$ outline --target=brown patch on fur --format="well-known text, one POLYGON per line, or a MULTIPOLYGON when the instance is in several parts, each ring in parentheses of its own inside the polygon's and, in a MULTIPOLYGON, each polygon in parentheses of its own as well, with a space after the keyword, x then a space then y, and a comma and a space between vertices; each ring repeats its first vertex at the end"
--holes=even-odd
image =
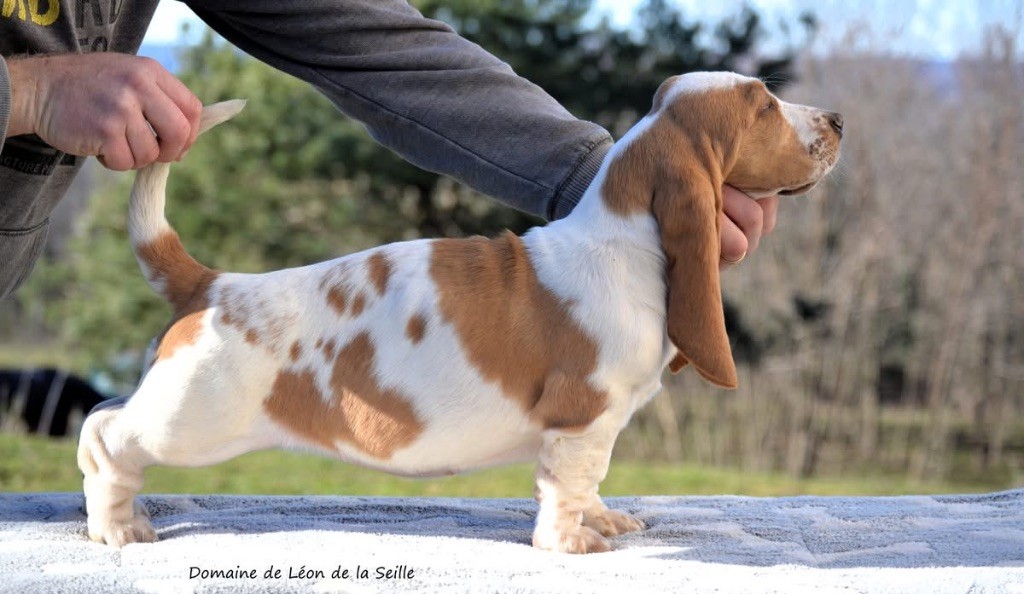
POLYGON ((327 303, 340 315, 344 315, 345 309, 348 305, 348 289, 346 285, 349 273, 349 265, 347 261, 331 267, 324 275, 324 277, 319 284, 320 289, 327 292, 327 303))
POLYGON ((272 302, 265 300, 254 302, 251 296, 246 295, 235 286, 229 284, 222 287, 217 303, 220 313, 218 319, 221 324, 235 329, 240 333, 247 344, 264 348, 276 355, 283 355, 287 345, 288 328, 296 323, 297 315, 293 313, 282 314, 274 309, 272 302))
POLYGON ((426 319, 420 314, 416 314, 409 319, 406 326, 406 336, 410 339, 413 344, 418 344, 423 338, 425 334, 426 324, 426 319))
POLYGON ((205 290, 209 285, 207 281, 211 275, 216 276, 218 273, 209 269, 196 261, 187 253, 176 232, 168 230, 149 243, 139 246, 135 250, 137 257, 145 264, 151 283, 157 282, 162 284, 162 294, 172 305, 176 311, 187 309, 193 305, 201 289, 205 290))
POLYGON ((395 389, 381 389, 374 372, 375 349, 367 332, 358 335, 338 353, 332 373, 331 382, 335 400, 339 401, 351 423, 352 440, 369 453, 379 457, 389 457, 393 451, 412 442, 422 431, 422 426, 409 403, 395 389))
POLYGON ((391 272, 391 264, 386 255, 381 251, 376 251, 367 259, 368 273, 369 278, 379 295, 383 295, 386 291, 391 272))
POLYGON ((351 314, 354 318, 360 315, 364 309, 366 304, 366 296, 361 292, 356 295, 353 301, 352 306, 352 310, 351 314))
POLYGON ((335 350, 336 346, 335 340, 333 338, 324 343, 324 357, 329 360, 334 359, 335 350))
MULTIPOLYGON (((155 355, 157 361, 169 358, 180 348, 184 346, 195 344, 202 329, 202 320, 208 308, 206 300, 206 290, 204 287, 201 298, 198 297, 192 306, 187 304, 181 311, 176 311, 170 322, 161 335, 155 355)), ((207 283, 207 288, 216 276, 212 276, 207 283)))
POLYGON ((289 350, 290 359, 294 362, 300 358, 301 354, 301 345, 297 340, 293 342, 289 350))
POLYGON ((321 280, 319 284, 320 289, 326 291, 326 298, 329 305, 339 316, 344 315, 348 306, 350 298, 348 283, 350 272, 350 261, 343 261, 329 268, 321 280))
POLYGON ((597 366, 597 344, 573 320, 564 302, 540 284, 521 240, 510 232, 496 238, 442 239, 432 242, 430 273, 439 291, 439 308, 445 319, 451 323, 469 360, 487 381, 498 383, 506 395, 519 403, 532 418, 547 428, 578 429, 586 427, 606 409, 608 395, 591 387, 587 379, 597 366))
POLYGON ((162 294, 173 306, 172 318, 161 334, 155 356, 156 360, 168 359, 182 346, 195 344, 202 329, 202 319, 210 305, 208 296, 210 286, 220 273, 200 264, 187 254, 175 231, 167 231, 149 243, 136 247, 135 254, 145 265, 151 283, 157 282, 162 284, 162 294))
POLYGON ((226 286, 221 292, 218 303, 221 313, 219 320, 223 325, 232 327, 240 332, 245 333, 250 329, 247 322, 253 318, 254 313, 248 300, 242 299, 235 295, 235 291, 230 286, 226 286))
POLYGON ((333 367, 330 382, 332 393, 328 400, 318 388, 313 373, 307 370, 297 372, 281 371, 276 378, 269 397, 263 405, 270 416, 288 428, 327 449, 336 450, 338 441, 348 442, 369 455, 382 459, 389 459, 396 450, 411 443, 421 434, 423 429, 410 404, 396 390, 381 388, 374 372, 375 349, 367 333, 361 333, 340 351, 333 367))
POLYGON ((284 339, 290 326, 295 324, 298 318, 294 313, 290 313, 283 316, 276 315, 267 320, 267 327, 265 339, 268 346, 272 352, 276 353, 283 348, 284 339))
POLYGON ((343 287, 336 285, 330 288, 327 293, 327 301, 329 305, 339 316, 345 314, 347 299, 343 287))
POLYGON ((318 338, 315 344, 315 349, 320 350, 322 349, 324 341, 323 338, 318 338))

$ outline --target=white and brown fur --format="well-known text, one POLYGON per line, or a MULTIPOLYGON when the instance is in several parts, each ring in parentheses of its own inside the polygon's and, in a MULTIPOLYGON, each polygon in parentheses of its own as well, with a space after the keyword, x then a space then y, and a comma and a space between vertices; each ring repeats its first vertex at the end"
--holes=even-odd
MULTIPOLYGON (((627 513, 607 509, 598 494, 616 438, 634 412, 660 390, 662 370, 692 364, 702 376, 723 387, 736 387, 736 372, 725 332, 718 275, 722 184, 728 183, 757 196, 804 191, 830 171, 838 156, 841 122, 839 115, 779 101, 757 80, 729 73, 697 73, 670 78, 657 92, 652 110, 614 147, 578 207, 568 217, 518 237, 420 240, 387 245, 327 262, 263 274, 236 274, 211 270, 191 259, 163 215, 168 164, 156 164, 139 171, 131 197, 130 232, 136 255, 150 284, 173 305, 174 315, 135 394, 91 413, 82 432, 78 460, 85 477, 89 538, 116 546, 157 538, 143 508, 133 503, 148 465, 204 466, 258 449, 280 447, 309 449, 376 469, 409 476, 445 475, 513 461, 537 460, 535 497, 540 504, 533 541, 538 548, 574 553, 609 551, 608 537, 644 528, 627 513)), ((227 102, 203 110, 203 130, 237 114, 242 102, 227 102)))

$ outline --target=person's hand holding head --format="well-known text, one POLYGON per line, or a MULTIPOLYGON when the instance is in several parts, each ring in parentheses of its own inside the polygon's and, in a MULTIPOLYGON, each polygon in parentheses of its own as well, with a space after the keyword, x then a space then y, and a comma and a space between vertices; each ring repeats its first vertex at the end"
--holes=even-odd
POLYGON ((771 233, 775 227, 778 204, 778 199, 774 196, 756 200, 726 184, 723 189, 723 206, 720 268, 724 269, 741 261, 749 254, 756 250, 762 237, 771 233))

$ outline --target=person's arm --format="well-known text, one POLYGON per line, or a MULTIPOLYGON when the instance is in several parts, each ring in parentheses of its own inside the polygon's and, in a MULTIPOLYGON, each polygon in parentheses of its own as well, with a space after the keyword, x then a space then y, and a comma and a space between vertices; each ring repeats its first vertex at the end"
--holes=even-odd
POLYGON ((402 0, 329 0, 281 2, 277 0, 185 0, 195 13, 232 43, 266 63, 311 83, 347 114, 364 123, 373 137, 417 166, 455 178, 514 207, 551 219, 564 216, 571 210, 593 178, 613 140, 599 125, 577 119, 540 88, 515 74, 509 66, 439 22, 426 18, 402 0))
POLYGON ((9 73, 7 67, 6 60, 0 56, 0 151, 2 151, 5 139, 7 138, 11 101, 11 89, 9 73))

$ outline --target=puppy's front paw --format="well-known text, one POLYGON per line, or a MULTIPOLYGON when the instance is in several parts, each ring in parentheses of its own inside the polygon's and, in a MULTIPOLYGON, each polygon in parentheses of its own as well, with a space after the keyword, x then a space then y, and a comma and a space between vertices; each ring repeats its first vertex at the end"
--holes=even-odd
POLYGON ((629 514, 619 511, 606 509, 602 513, 596 514, 584 513, 583 521, 583 525, 591 528, 600 534, 605 537, 612 537, 631 532, 643 530, 645 526, 643 522, 629 514))
POLYGON ((552 529, 546 530, 536 529, 534 533, 533 545, 541 549, 574 554, 580 554, 606 552, 612 549, 609 541, 596 531, 586 526, 577 526, 561 532, 552 529))
POLYGON ((148 518, 137 513, 135 516, 126 522, 120 522, 109 520, 94 519, 91 515, 88 520, 88 535, 91 540, 118 548, 132 543, 155 542, 156 534, 148 518))

